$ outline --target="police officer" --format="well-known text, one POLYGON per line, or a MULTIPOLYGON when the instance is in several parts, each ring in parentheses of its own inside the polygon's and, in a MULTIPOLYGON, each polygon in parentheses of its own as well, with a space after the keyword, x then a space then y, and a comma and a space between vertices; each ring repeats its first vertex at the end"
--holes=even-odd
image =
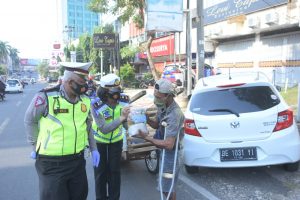
POLYGON ((157 129, 157 134, 156 138, 150 137, 148 134, 141 131, 134 137, 138 137, 150 142, 159 148, 165 149, 165 153, 163 173, 162 184, 162 192, 167 196, 169 195, 171 200, 176 200, 176 194, 175 189, 178 178, 179 170, 179 163, 178 158, 179 157, 175 158, 175 144, 176 140, 180 135, 180 130, 183 126, 184 116, 179 105, 175 102, 174 97, 176 93, 174 88, 171 82, 166 79, 159 79, 154 86, 154 103, 158 109, 157 115, 155 119, 150 118, 147 115, 147 122, 152 128, 157 129), (174 179, 174 186, 172 191, 170 191, 173 176, 164 176, 164 174, 173 174, 173 166, 176 165, 176 169, 174 179), (165 121, 167 125, 166 130, 162 125, 162 121, 165 121), (164 138, 164 134, 166 134, 165 140, 164 138), (171 192, 171 194, 168 193, 171 192))
POLYGON ((127 118, 129 113, 128 98, 121 95, 120 78, 114 74, 109 74, 104 76, 100 80, 100 85, 97 91, 97 94, 101 101, 92 104, 92 114, 95 124, 94 123, 95 137, 98 150, 101 156, 101 162, 98 168, 94 168, 96 200, 118 200, 120 197, 120 183, 121 185, 120 169, 123 139, 124 135, 123 130, 124 130, 123 125, 127 118))
POLYGON ((93 135, 90 111, 90 99, 84 95, 87 89, 86 79, 88 74, 88 70, 92 63, 79 63, 65 62, 60 64, 65 67, 62 84, 51 88, 41 90, 33 99, 26 112, 24 121, 26 129, 28 142, 32 145, 33 149, 31 153, 31 157, 36 160, 35 164, 39 180, 40 200, 84 200, 87 198, 88 188, 87 177, 85 169, 86 162, 84 156, 84 151, 87 146, 91 149, 92 155, 93 166, 97 167, 99 163, 100 158, 93 135))

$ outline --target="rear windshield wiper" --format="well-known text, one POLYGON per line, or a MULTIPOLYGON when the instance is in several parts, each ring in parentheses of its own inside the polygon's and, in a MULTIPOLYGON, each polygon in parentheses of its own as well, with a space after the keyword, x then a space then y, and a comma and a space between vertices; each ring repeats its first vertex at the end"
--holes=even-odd
POLYGON ((214 110, 209 110, 209 112, 229 112, 236 115, 238 118, 240 116, 239 113, 236 112, 230 109, 212 109, 214 110))

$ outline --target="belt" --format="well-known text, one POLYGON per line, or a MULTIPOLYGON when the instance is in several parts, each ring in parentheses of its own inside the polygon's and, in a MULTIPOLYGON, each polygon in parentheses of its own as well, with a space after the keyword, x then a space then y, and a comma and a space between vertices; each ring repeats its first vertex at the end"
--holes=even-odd
POLYGON ((51 161, 67 161, 79 159, 84 158, 84 150, 82 150, 82 151, 76 154, 64 155, 59 156, 55 155, 56 156, 48 155, 43 155, 39 154, 37 155, 37 159, 39 159, 51 161))

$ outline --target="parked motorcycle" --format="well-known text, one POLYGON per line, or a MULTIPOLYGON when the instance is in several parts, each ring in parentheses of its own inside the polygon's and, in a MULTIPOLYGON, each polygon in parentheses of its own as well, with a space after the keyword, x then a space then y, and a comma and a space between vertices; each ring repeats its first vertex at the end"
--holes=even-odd
POLYGON ((144 79, 146 80, 143 79, 140 81, 139 88, 144 89, 146 89, 150 86, 154 86, 155 82, 155 80, 153 79, 144 79))

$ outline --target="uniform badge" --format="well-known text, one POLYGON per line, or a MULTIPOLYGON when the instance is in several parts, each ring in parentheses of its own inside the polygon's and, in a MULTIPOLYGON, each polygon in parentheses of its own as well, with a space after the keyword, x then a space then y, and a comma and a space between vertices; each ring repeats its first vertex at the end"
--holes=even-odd
POLYGON ((81 111, 85 113, 87 110, 87 109, 86 105, 82 103, 81 106, 81 111))
POLYGON ((112 117, 108 110, 106 110, 102 112, 104 119, 107 120, 111 118, 112 118, 112 117))
POLYGON ((35 100, 35 105, 34 103, 35 107, 37 107, 41 105, 45 104, 45 101, 42 97, 38 96, 37 96, 35 100))

